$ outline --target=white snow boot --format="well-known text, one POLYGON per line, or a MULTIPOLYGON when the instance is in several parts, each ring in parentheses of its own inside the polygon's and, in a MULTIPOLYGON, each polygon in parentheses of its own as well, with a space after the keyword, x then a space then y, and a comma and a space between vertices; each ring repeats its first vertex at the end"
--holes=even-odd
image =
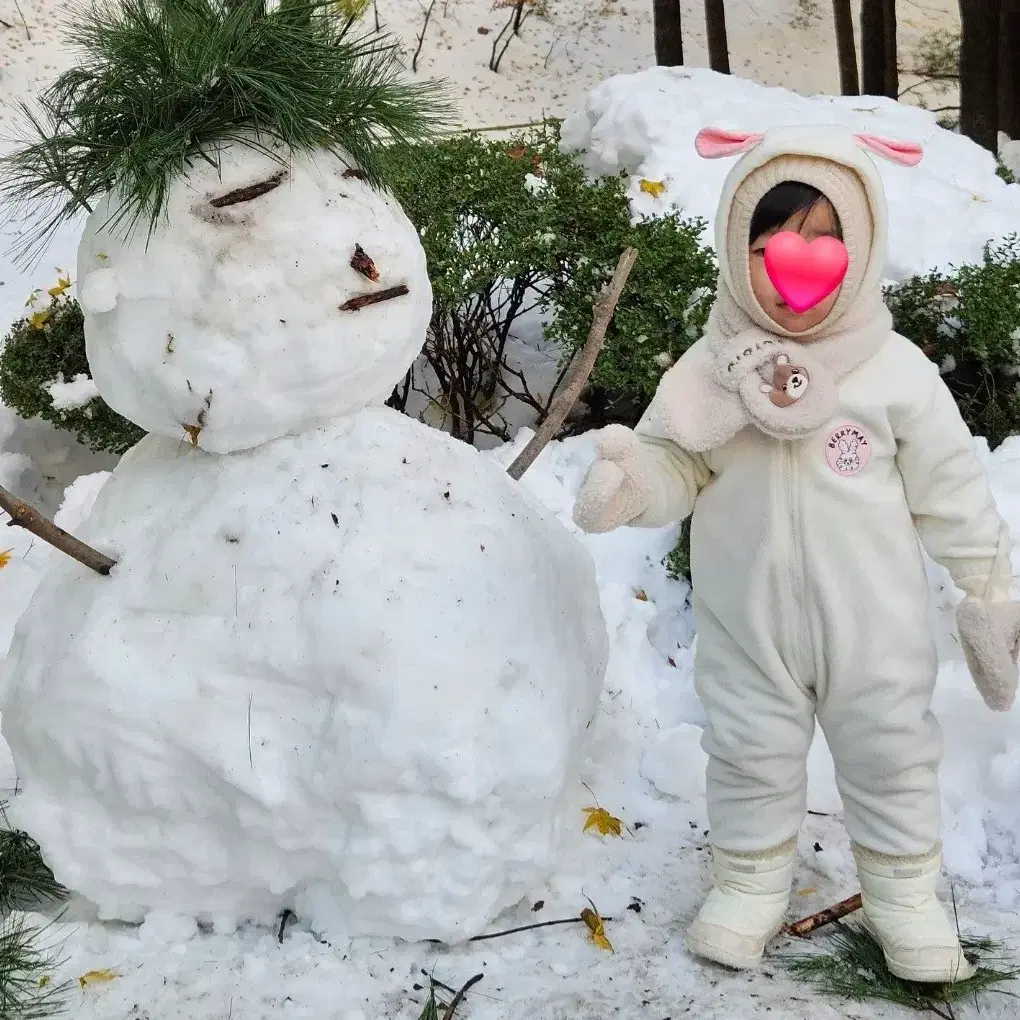
POLYGON ((752 968, 759 964, 767 944, 782 928, 789 903, 796 852, 796 840, 760 854, 735 854, 713 848, 713 865, 715 885, 687 933, 686 943, 689 951, 696 955, 736 969, 752 968))
POLYGON ((964 957, 957 932, 935 892, 941 869, 941 848, 920 857, 890 857, 856 846, 854 850, 862 890, 863 912, 866 926, 882 947, 888 968, 898 978, 917 982, 950 983, 970 978, 976 970, 964 957))

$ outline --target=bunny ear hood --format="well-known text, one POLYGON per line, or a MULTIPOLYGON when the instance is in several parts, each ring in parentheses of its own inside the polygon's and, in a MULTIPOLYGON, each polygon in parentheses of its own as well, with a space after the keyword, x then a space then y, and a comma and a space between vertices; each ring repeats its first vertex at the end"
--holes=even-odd
POLYGON ((885 256, 887 213, 881 180, 873 155, 906 166, 918 163, 922 150, 912 143, 850 133, 845 128, 829 125, 770 129, 761 133, 740 133, 708 128, 698 133, 695 146, 703 158, 739 157, 724 182, 715 228, 719 270, 716 296, 703 339, 664 376, 651 410, 673 441, 690 452, 703 452, 723 444, 749 423, 774 438, 793 439, 812 434, 830 420, 837 402, 840 380, 877 351, 891 333, 891 317, 883 302, 880 283, 885 256), (767 192, 786 180, 814 186, 836 209, 850 263, 831 313, 814 328, 791 334, 770 319, 754 297, 749 272, 750 223, 758 204, 767 192), (794 365, 801 380, 796 395, 787 391, 780 365, 794 365))
POLYGON ((747 265, 750 221, 758 204, 767 192, 784 181, 796 181, 816 187, 834 205, 851 262, 838 300, 826 322, 799 336, 801 340, 826 334, 861 300, 872 307, 881 300, 880 285, 886 249, 887 209, 881 179, 873 155, 904 165, 913 165, 921 159, 921 148, 909 142, 898 142, 871 135, 855 135, 841 127, 829 125, 812 127, 796 126, 743 135, 709 128, 699 133, 695 147, 705 159, 741 155, 726 177, 715 224, 715 244, 720 264, 720 276, 737 305, 760 327, 777 332, 777 327, 760 308, 752 295, 747 265))

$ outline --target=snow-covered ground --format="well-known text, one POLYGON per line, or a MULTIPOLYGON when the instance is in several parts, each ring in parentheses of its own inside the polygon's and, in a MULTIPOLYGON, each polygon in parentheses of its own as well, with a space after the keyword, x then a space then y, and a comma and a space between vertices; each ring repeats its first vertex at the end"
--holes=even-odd
MULTIPOLYGON (((673 529, 578 538, 595 560, 611 644, 609 675, 582 778, 592 792, 578 788, 576 825, 564 841, 553 876, 494 924, 495 929, 578 914, 590 896, 605 917, 615 954, 592 945, 582 926, 549 928, 453 949, 375 939, 325 945, 296 921, 279 944, 275 931, 199 932, 191 921, 157 915, 138 928, 87 923, 85 913, 70 914, 51 932, 65 960, 55 976, 74 979, 93 969, 113 969, 116 979, 75 989, 72 1014, 85 1020, 213 1020, 281 1017, 348 1020, 418 1020, 425 970, 455 988, 477 972, 486 975, 457 1015, 472 1020, 722 1017, 794 1020, 900 1016, 898 1009, 823 1001, 786 979, 777 959, 758 975, 735 975, 694 961, 682 949, 681 935, 709 885, 702 755, 698 745, 701 710, 690 679, 692 628, 684 586, 668 580, 659 563, 674 541, 673 529), (621 838, 584 833, 582 808, 596 802, 628 825, 621 838)), ((693 152, 693 132, 708 119, 751 129, 810 116, 922 140, 930 148, 922 173, 882 167, 893 207, 889 276, 976 257, 984 240, 1020 229, 1020 187, 1001 185, 986 154, 889 104, 868 100, 869 114, 855 112, 848 102, 809 101, 710 75, 650 74, 608 82, 573 126, 592 158, 667 182, 667 194, 694 213, 710 213, 726 165, 700 162, 693 152)), ((984 708, 963 667, 950 623, 955 594, 933 567, 933 617, 944 662, 935 706, 947 733, 944 784, 946 855, 965 931, 1014 938, 1020 934, 1020 732, 1016 713, 995 717, 984 708)), ((804 830, 793 911, 806 914, 856 891, 828 755, 819 743, 810 763, 812 813, 804 830)), ((0 456, 0 480, 53 508, 59 485, 93 469, 57 433, 18 422, 0 408, 0 450, 17 449, 28 456, 0 456)), ((584 438, 550 446, 522 482, 569 526, 571 504, 593 450, 584 438)), ((0 648, 5 648, 13 622, 54 554, 13 530, 2 535, 14 558, 0 577, 0 648)), ((76 239, 71 229, 60 236, 37 278, 5 272, 0 298, 5 323, 18 314, 29 290, 48 282, 48 266, 71 267, 76 239)), ((999 504, 1020 539, 1020 438, 998 449, 988 462, 999 504)), ((103 476, 91 474, 72 486, 60 522, 73 529, 92 501, 103 476)), ((982 1006, 986 1018, 1015 1017, 1013 1002, 992 998, 982 1006)), ((507 465, 527 435, 488 455, 507 465)))
MULTIPOLYGON (((498 53, 507 41, 500 33, 512 15, 512 4, 493 0, 377 0, 369 6, 363 27, 373 29, 377 12, 379 25, 400 44, 404 63, 409 66, 417 49, 417 74, 449 78, 462 105, 463 124, 473 126, 527 122, 543 116, 561 116, 576 107, 589 89, 614 73, 635 71, 654 63, 651 0, 559 0, 537 5, 503 55, 497 73, 488 69, 495 43, 498 53), (419 49, 419 37, 428 12, 428 23, 419 49)), ((727 9, 730 62, 734 74, 809 94, 840 91, 830 5, 816 0, 750 0, 727 9)), ((0 134, 5 134, 12 112, 5 102, 29 93, 74 59, 62 40, 65 0, 0 0, 0 134)), ((933 29, 960 31, 957 0, 912 0, 898 7, 898 46, 903 68, 916 67, 914 54, 923 35, 933 29)), ((702 68, 708 64, 703 7, 700 0, 680 0, 685 63, 702 68)), ((918 78, 903 74, 901 88, 917 85, 918 78)), ((851 0, 855 27, 859 22, 859 0, 851 0)), ((934 106, 946 106, 952 100, 940 96, 934 106)), ((906 96, 915 100, 920 88, 906 96)))

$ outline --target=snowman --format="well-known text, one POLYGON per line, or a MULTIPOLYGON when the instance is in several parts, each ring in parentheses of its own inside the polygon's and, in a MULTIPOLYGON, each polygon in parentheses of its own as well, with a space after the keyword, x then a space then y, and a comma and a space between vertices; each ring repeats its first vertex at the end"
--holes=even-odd
POLYGON ((608 652, 593 565, 580 544, 488 457, 382 404, 423 346, 432 296, 418 233, 391 196, 369 182, 350 152, 274 147, 234 134, 169 177, 164 214, 150 233, 143 223, 123 229, 114 187, 92 207, 78 251, 78 278, 90 366, 101 397, 149 434, 124 456, 103 487, 78 536, 117 561, 108 577, 68 560, 55 564, 20 620, 0 678, 1 723, 22 783, 10 821, 34 835, 57 879, 95 905, 100 918, 137 922, 153 910, 187 914, 227 930, 245 920, 266 924, 289 907, 317 931, 457 941, 474 935, 545 879, 573 801, 587 732, 597 708, 608 652))

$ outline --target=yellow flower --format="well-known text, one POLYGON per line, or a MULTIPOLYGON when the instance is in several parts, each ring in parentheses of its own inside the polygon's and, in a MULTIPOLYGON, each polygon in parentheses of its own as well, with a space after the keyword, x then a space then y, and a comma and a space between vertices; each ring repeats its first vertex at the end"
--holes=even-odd
POLYGON ((661 181, 655 181, 642 179, 639 186, 641 192, 646 193, 655 198, 659 198, 666 189, 665 183, 661 181))
POLYGON ((2 569, 8 565, 11 561, 13 550, 9 549, 8 550, 0 551, 0 569, 2 569))
MULTIPOLYGON (((57 285, 48 289, 48 293, 53 299, 57 299, 67 290, 71 287, 71 280, 68 273, 63 275, 58 275, 58 281, 57 285)), ((58 274, 62 272, 58 269, 58 274)))
POLYGON ((51 312, 47 309, 35 313, 31 316, 30 323, 33 329, 42 330, 51 316, 51 312))

